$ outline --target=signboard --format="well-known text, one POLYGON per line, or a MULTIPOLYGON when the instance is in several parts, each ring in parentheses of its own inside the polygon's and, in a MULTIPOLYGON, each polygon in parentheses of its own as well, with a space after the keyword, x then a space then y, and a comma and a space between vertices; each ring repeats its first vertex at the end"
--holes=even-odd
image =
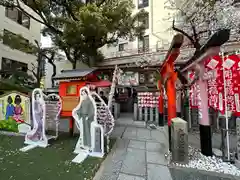
POLYGON ((59 101, 57 100, 47 100, 45 101, 46 113, 46 129, 50 129, 52 130, 56 128, 56 116, 59 112, 59 101))
POLYGON ((78 105, 79 101, 79 97, 75 96, 63 96, 62 99, 62 103, 63 103, 62 107, 62 111, 71 111, 78 105))
POLYGON ((138 72, 124 72, 120 77, 118 83, 119 85, 128 86, 135 86, 139 85, 139 76, 138 72))

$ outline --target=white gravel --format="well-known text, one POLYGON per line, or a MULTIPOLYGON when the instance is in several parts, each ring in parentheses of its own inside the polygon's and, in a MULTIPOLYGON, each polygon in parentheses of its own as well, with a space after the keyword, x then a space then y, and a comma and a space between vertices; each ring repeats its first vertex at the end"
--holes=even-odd
MULTIPOLYGON (((229 174, 236 176, 240 176, 240 169, 235 166, 232 164, 224 162, 219 158, 215 156, 209 157, 203 156, 199 150, 200 149, 189 147, 189 162, 188 164, 172 163, 172 164, 180 167, 193 168, 201 170, 216 172, 220 173, 229 174)), ((169 153, 166 157, 170 162, 171 157, 171 153, 169 153)))

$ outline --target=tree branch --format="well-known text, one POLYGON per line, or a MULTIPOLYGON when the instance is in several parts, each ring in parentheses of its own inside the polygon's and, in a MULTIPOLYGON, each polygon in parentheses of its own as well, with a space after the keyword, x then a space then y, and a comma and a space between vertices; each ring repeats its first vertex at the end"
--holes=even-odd
MULTIPOLYGON (((17 2, 17 6, 14 6, 23 12, 32 19, 42 24, 44 24, 44 22, 35 17, 29 13, 24 10, 21 6, 19 0, 15 1, 17 2)), ((36 13, 35 10, 30 7, 35 13, 36 13)), ((13 7, 11 6, 5 6, 8 7, 13 7)))
POLYGON ((172 27, 173 30, 178 32, 182 34, 188 38, 194 46, 195 48, 195 42, 193 38, 188 34, 184 31, 175 27, 175 20, 173 20, 172 27))
POLYGON ((201 47, 200 43, 199 42, 198 33, 196 32, 196 28, 193 22, 191 20, 190 22, 193 33, 193 35, 195 43, 193 44, 195 48, 199 50, 201 47))
MULTIPOLYGON (((21 7, 19 0, 15 1, 17 2, 17 6, 15 7, 17 8, 23 12, 29 17, 34 20, 46 26, 53 31, 59 34, 63 34, 61 33, 63 32, 50 25, 47 21, 42 15, 42 14, 38 12, 33 8, 29 6, 27 7, 32 8, 30 9, 39 16, 40 16, 43 21, 40 20, 29 13, 21 7)), ((35 2, 34 0, 33 2, 35 2)))
POLYGON ((37 80, 38 78, 37 73, 34 72, 36 71, 34 71, 36 67, 35 66, 32 62, 32 66, 35 68, 29 69, 28 67, 28 71, 30 71, 37 80))
POLYGON ((67 12, 71 18, 75 21, 79 21, 79 19, 77 18, 73 12, 72 8, 69 6, 66 0, 65 1, 61 1, 59 4, 59 0, 51 0, 57 4, 65 7, 67 12))
POLYGON ((97 4, 98 7, 102 5, 106 0, 102 0, 98 3, 97 4))

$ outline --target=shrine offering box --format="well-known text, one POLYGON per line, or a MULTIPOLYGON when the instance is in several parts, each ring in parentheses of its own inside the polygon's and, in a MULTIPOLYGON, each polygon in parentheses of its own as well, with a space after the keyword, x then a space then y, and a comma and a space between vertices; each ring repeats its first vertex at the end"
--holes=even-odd
POLYGON ((64 116, 71 116, 72 111, 78 104, 80 99, 79 98, 79 91, 81 87, 85 86, 86 83, 84 82, 78 81, 74 81, 72 82, 60 82, 59 87, 59 94, 62 100, 62 111, 61 115, 64 116))

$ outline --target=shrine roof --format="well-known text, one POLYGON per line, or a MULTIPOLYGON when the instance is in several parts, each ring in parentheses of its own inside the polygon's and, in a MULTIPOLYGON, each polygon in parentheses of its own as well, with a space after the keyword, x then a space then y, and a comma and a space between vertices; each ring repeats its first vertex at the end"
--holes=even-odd
POLYGON ((74 78, 78 78, 86 76, 96 70, 96 68, 90 68, 86 69, 82 69, 68 70, 62 70, 60 74, 58 74, 53 78, 56 79, 65 79, 74 78))

